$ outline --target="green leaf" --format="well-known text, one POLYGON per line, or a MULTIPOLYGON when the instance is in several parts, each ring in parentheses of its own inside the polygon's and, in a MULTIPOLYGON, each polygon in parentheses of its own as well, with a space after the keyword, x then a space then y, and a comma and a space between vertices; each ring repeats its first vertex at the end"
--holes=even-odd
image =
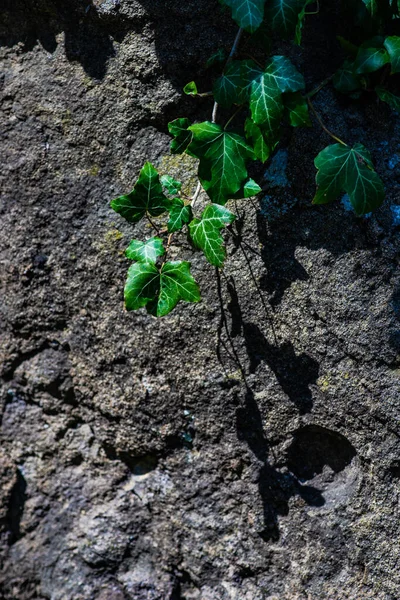
POLYGON ((254 180, 250 178, 245 184, 243 188, 244 193, 243 198, 247 199, 258 194, 262 191, 262 189, 254 180))
POLYGON ((125 254, 127 258, 140 262, 150 262, 155 263, 158 257, 163 255, 165 252, 162 239, 155 237, 143 242, 139 240, 132 240, 128 248, 126 249, 125 254))
POLYGON ((343 65, 335 74, 333 78, 333 85, 339 92, 344 93, 349 93, 357 90, 361 88, 361 80, 359 76, 355 74, 354 69, 354 63, 348 62, 350 61, 345 61, 343 65))
POLYGON ((275 130, 275 135, 272 135, 268 130, 264 130, 262 124, 261 126, 254 123, 251 118, 247 118, 245 122, 245 127, 246 137, 251 140, 256 158, 263 162, 267 161, 279 141, 279 129, 275 130))
POLYGON ((318 187, 313 204, 324 204, 335 200, 343 190, 349 195, 351 203, 357 215, 367 214, 381 205, 384 198, 384 187, 382 181, 374 169, 369 152, 363 145, 357 144, 352 148, 338 143, 327 147, 315 158, 315 165, 318 170, 316 180, 318 187))
POLYGON ((189 119, 185 118, 178 118, 168 124, 168 129, 171 135, 173 135, 175 139, 171 143, 171 150, 172 154, 179 154, 185 152, 192 139, 192 133, 188 129, 190 125, 189 119))
POLYGON ((296 92, 304 88, 304 78, 296 69, 289 59, 283 56, 273 56, 265 71, 260 69, 254 68, 255 75, 250 87, 250 109, 254 123, 258 125, 265 124, 272 133, 279 125, 283 110, 283 106, 281 94, 288 92, 296 92))
POLYGON ((232 104, 242 104, 245 100, 244 88, 246 83, 243 78, 242 72, 243 70, 241 61, 231 61, 222 76, 217 79, 214 85, 213 90, 215 101, 223 107, 228 108, 232 106, 232 104))
POLYGON ((242 29, 253 33, 262 23, 264 15, 264 8, 265 0, 220 0, 221 3, 226 5, 232 9, 232 17, 242 29))
POLYGON ((247 170, 246 165, 249 160, 254 160, 254 152, 241 136, 224 130, 217 124, 206 121, 202 123, 194 124, 189 129, 193 135, 193 139, 188 149, 191 154, 200 159, 199 170, 199 178, 205 190, 214 203, 223 204, 238 191, 243 183, 247 178, 247 170))
POLYGON ((357 74, 370 73, 378 70, 391 61, 387 52, 384 48, 366 48, 360 47, 355 63, 355 71, 357 74))
POLYGON ((168 193, 172 195, 176 195, 181 189, 182 187, 182 183, 174 179, 172 176, 168 175, 162 175, 160 179, 162 185, 167 192, 168 193))
POLYGON ((192 211, 190 205, 185 205, 183 201, 178 198, 172 200, 172 205, 169 211, 168 232, 172 233, 181 229, 185 223, 189 223, 192 217, 192 211))
POLYGON ((359 49, 358 46, 352 43, 341 36, 337 36, 337 40, 338 40, 344 52, 350 57, 354 59, 356 58, 359 49))
POLYGON ((294 36, 296 28, 300 28, 296 35, 301 37, 301 23, 305 15, 305 7, 312 1, 298 0, 268 0, 266 8, 266 17, 273 29, 286 38, 294 36))
POLYGON ((190 82, 184 86, 183 90, 186 95, 189 95, 194 96, 198 94, 197 86, 195 82, 193 81, 190 82))
POLYGON ((252 179, 250 177, 248 180, 241 188, 233 197, 232 199, 246 199, 258 194, 262 191, 261 187, 252 179))
POLYGON ((202 250, 210 263, 215 266, 222 267, 226 256, 223 237, 220 232, 223 227, 232 223, 236 218, 234 214, 224 207, 212 204, 206 207, 202 214, 200 219, 195 218, 189 225, 190 236, 193 242, 194 246, 202 250))
POLYGON ((135 185, 133 190, 127 195, 122 195, 111 202, 111 208, 123 217, 130 222, 138 222, 147 212, 152 216, 158 216, 168 210, 170 203, 169 199, 164 195, 157 171, 148 161, 140 172, 139 178, 135 185))
POLYGON ((129 268, 124 293, 126 310, 135 310, 145 306, 150 314, 159 317, 167 315, 176 305, 179 301, 196 302, 200 301, 200 294, 198 286, 190 273, 190 263, 185 261, 181 262, 173 261, 162 264, 160 271, 153 262, 135 263, 129 268))
POLYGON ((129 268, 126 282, 124 292, 125 303, 127 310, 136 310, 144 306, 156 297, 158 293, 160 281, 160 277, 159 272, 154 263, 143 263, 137 262, 129 268))
POLYGON ((389 55, 391 64, 391 74, 400 73, 400 36, 392 36, 385 38, 384 45, 389 55))
POLYGON ((206 68, 208 68, 214 65, 214 64, 218 64, 224 62, 226 59, 226 53, 224 49, 223 48, 219 48, 218 50, 209 57, 206 63, 206 68))
POLYGON ((294 127, 311 127, 312 125, 309 114, 309 108, 306 100, 301 93, 297 92, 296 93, 284 94, 283 97, 284 105, 288 111, 290 124, 294 127))
POLYGON ((375 90, 377 94, 380 99, 388 104, 394 110, 398 112, 400 112, 400 97, 397 96, 385 89, 381 87, 376 87, 375 90))

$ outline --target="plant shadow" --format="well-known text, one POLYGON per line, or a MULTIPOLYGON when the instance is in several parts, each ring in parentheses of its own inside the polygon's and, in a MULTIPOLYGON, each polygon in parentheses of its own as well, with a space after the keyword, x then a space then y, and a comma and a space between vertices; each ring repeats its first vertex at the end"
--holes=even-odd
POLYGON ((281 387, 302 414, 311 410, 312 400, 309 384, 315 381, 318 374, 318 363, 306 355, 296 356, 293 344, 276 345, 269 343, 256 325, 244 321, 233 277, 227 280, 227 287, 230 298, 228 305, 229 320, 224 305, 221 277, 217 270, 217 287, 221 313, 218 334, 217 353, 222 364, 221 348, 238 366, 245 384, 245 395, 236 411, 236 427, 238 439, 245 442, 261 464, 258 476, 258 489, 262 501, 264 525, 259 534, 266 541, 279 539, 279 517, 289 514, 289 502, 292 497, 299 496, 310 506, 321 507, 325 502, 321 491, 309 485, 305 485, 288 469, 281 470, 271 464, 269 460, 270 444, 264 433, 261 413, 248 380, 247 369, 242 363, 234 342, 237 337, 243 337, 249 364, 249 370, 252 375, 261 361, 265 361, 274 373, 281 387))

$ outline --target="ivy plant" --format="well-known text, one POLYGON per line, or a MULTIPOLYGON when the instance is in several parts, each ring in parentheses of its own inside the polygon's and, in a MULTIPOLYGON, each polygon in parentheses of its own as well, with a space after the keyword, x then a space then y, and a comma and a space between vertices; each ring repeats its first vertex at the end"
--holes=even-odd
POLYGON ((184 93, 193 97, 213 97, 214 102, 210 120, 193 123, 184 117, 177 118, 168 124, 172 154, 186 154, 198 160, 198 188, 191 198, 184 193, 181 183, 169 175, 160 175, 149 161, 144 165, 131 192, 112 201, 110 206, 129 222, 134 224, 146 218, 155 234, 147 240, 132 239, 125 256, 134 263, 129 267, 125 290, 125 304, 128 311, 145 307, 150 314, 159 317, 167 315, 181 301, 192 303, 200 301, 200 291, 191 271, 190 261, 170 259, 172 241, 176 249, 182 236, 187 236, 193 251, 201 251, 212 266, 222 269, 226 259, 225 232, 236 219, 234 211, 226 206, 230 200, 251 198, 261 192, 261 188, 249 175, 249 164, 258 161, 264 164, 270 157, 280 140, 283 123, 293 127, 310 127, 315 119, 333 141, 315 157, 316 181, 314 204, 331 203, 346 191, 357 216, 362 216, 378 208, 384 200, 384 186, 376 171, 369 150, 360 143, 350 145, 328 130, 314 107, 312 99, 324 85, 332 84, 338 92, 357 98, 364 93, 374 91, 378 98, 395 110, 400 110, 400 98, 392 91, 392 78, 400 73, 400 37, 385 34, 387 26, 400 18, 398 0, 351 0, 348 7, 352 10, 355 24, 364 29, 370 37, 356 43, 338 37, 346 59, 340 68, 313 90, 307 92, 303 76, 287 56, 267 54, 262 63, 248 56, 240 57, 240 44, 243 36, 264 48, 269 48, 268 38, 277 35, 298 45, 302 42, 304 20, 319 11, 319 5, 311 0, 219 0, 224 10, 229 12, 239 28, 229 56, 220 48, 208 59, 207 67, 224 64, 221 74, 215 79, 212 91, 199 92, 200 86, 193 80, 184 87, 184 93), (197 202, 202 189, 210 201, 199 211, 197 202), (220 111, 229 116, 222 119, 219 115, 220 111))

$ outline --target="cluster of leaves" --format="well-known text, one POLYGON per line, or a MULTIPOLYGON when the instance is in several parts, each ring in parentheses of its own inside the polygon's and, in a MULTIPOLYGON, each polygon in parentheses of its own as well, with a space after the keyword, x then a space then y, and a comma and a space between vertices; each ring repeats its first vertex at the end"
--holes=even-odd
MULTIPOLYGON (((192 123, 186 118, 179 118, 169 123, 169 131, 172 137, 171 150, 173 154, 185 153, 198 159, 198 178, 210 201, 200 215, 193 214, 193 199, 183 193, 181 184, 168 175, 161 176, 149 162, 145 164, 132 191, 114 200, 111 207, 132 224, 146 218, 158 234, 144 242, 133 240, 125 253, 135 263, 129 268, 125 291, 125 301, 128 311, 145 307, 150 314, 161 316, 168 314, 179 301, 196 302, 200 300, 199 288, 190 271, 190 262, 168 260, 172 237, 181 232, 185 233, 193 249, 201 250, 211 265, 222 268, 226 255, 222 231, 233 223, 236 215, 224 206, 231 199, 249 198, 259 193, 262 188, 249 176, 248 167, 252 161, 267 162, 279 141, 283 121, 294 127, 310 127, 309 104, 312 108, 311 94, 306 94, 304 78, 286 56, 270 56, 263 66, 253 59, 233 60, 232 52, 220 77, 215 81, 212 92, 215 101, 212 121, 192 123), (218 106, 232 113, 224 126, 216 122, 215 115, 218 106), (239 128, 231 126, 234 118, 240 123, 239 128), (159 225, 159 218, 165 214, 164 225, 159 225)), ((356 213, 361 216, 380 206, 384 197, 383 183, 375 171, 368 150, 359 143, 351 147, 332 135, 339 142, 328 146, 315 158, 317 190, 313 202, 323 204, 333 201, 343 192, 347 193, 356 213)), ((269 29, 300 44, 302 26, 312 0, 219 0, 230 9, 237 24, 252 36, 269 29)), ((342 39, 342 44, 349 58, 332 80, 338 91, 354 94, 370 88, 370 79, 389 66, 389 73, 400 73, 400 37, 376 37, 358 47, 342 39)), ((398 108, 400 100, 383 87, 381 78, 375 88, 379 96, 393 107, 398 108)), ((373 12, 379 3, 372 0, 360 0, 365 10, 373 12)), ((196 82, 190 82, 183 90, 195 97, 198 93, 196 82)), ((224 54, 219 51, 210 59, 210 63, 219 62, 224 54)), ((392 11, 397 10, 397 2, 385 1, 392 11)))
POLYGON ((333 84, 338 91, 350 94, 354 97, 358 97, 362 91, 368 91, 375 90, 380 99, 387 103, 396 111, 400 111, 400 98, 391 92, 388 88, 390 76, 400 73, 400 36, 376 36, 357 47, 345 40, 340 39, 343 48, 349 57, 335 75, 333 79, 333 84))
POLYGON ((150 314, 159 317, 164 316, 170 312, 180 300, 197 303, 200 299, 199 288, 190 271, 190 263, 186 261, 167 261, 169 243, 173 234, 187 226, 189 236, 194 247, 202 250, 210 263, 218 267, 223 265, 225 254, 221 229, 234 221, 235 215, 224 207, 216 204, 209 204, 198 218, 193 218, 190 200, 182 198, 182 184, 168 175, 160 176, 152 164, 146 163, 140 173, 139 178, 131 192, 112 201, 111 207, 129 222, 136 223, 146 216, 155 228, 152 218, 168 213, 167 229, 160 233, 169 235, 169 241, 165 247, 162 237, 153 237, 146 241, 132 240, 125 253, 127 257, 136 262, 129 268, 125 289, 125 303, 128 310, 135 310, 145 306, 150 314))
POLYGON ((221 4, 226 5, 231 8, 233 18, 242 29, 252 33, 260 29, 263 34, 274 31, 284 38, 290 38, 294 37, 295 43, 300 43, 301 39, 301 32, 308 5, 312 4, 316 0, 220 0, 221 4))

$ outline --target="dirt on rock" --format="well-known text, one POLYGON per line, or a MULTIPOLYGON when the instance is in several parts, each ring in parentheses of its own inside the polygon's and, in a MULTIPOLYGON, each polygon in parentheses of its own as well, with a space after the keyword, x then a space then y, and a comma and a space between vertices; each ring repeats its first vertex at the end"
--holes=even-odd
MULTIPOLYGON (((130 190, 144 161, 150 160, 162 171, 180 175, 190 190, 196 185, 194 164, 170 157, 167 122, 181 115, 199 120, 210 116, 211 100, 184 97, 182 85, 195 78, 207 82, 206 59, 221 46, 229 50, 237 28, 216 0, 187 1, 169 0, 3 0, 0 16, 0 224, 0 378, 1 436, 0 461, 0 599, 7 600, 398 600, 400 585, 400 359, 399 229, 400 225, 400 131, 397 115, 371 97, 359 102, 339 97, 328 85, 315 98, 315 105, 328 127, 349 141, 367 145, 388 192, 383 208, 367 218, 356 218, 343 201, 323 208, 310 205, 315 185, 314 157, 330 140, 317 124, 312 128, 286 132, 275 157, 256 174, 267 190, 261 200, 238 201, 237 235, 229 237, 227 266, 218 274, 185 242, 170 253, 189 258, 204 295, 201 304, 180 304, 170 316, 158 320, 141 311, 127 314, 123 305, 123 288, 128 262, 123 253, 136 231, 110 209, 110 199, 130 190)), ((283 46, 303 72, 310 90, 335 69, 341 61, 330 25, 337 17, 329 2, 317 16, 308 19, 302 48, 283 46)))

